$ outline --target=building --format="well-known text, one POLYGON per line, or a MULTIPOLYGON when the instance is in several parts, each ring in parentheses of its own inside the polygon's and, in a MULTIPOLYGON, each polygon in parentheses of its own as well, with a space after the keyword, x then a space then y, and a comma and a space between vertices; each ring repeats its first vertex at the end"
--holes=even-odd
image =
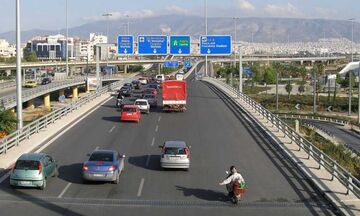
MULTIPOLYGON (((58 60, 65 59, 66 57, 66 38, 64 35, 58 34, 57 35, 41 36, 36 37, 27 43, 25 50, 26 50, 26 53, 34 52, 36 53, 39 60, 58 60)), ((74 57, 74 39, 70 37, 68 39, 68 55, 69 59, 73 59, 74 57)))
POLYGON ((9 42, 4 39, 0 39, 0 57, 8 58, 13 57, 17 56, 16 55, 16 46, 14 44, 10 44, 9 42))

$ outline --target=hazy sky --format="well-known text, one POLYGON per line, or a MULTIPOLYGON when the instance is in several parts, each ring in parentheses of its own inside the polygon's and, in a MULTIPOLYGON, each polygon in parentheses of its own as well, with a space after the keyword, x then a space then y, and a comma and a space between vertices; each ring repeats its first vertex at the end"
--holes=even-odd
MULTIPOLYGON (((208 0, 208 15, 212 17, 282 17, 305 18, 319 18, 344 19, 355 18, 360 21, 360 0, 208 0)), ((69 23, 69 27, 77 26, 86 23, 104 19, 101 15, 108 11, 113 14, 112 19, 117 19, 129 15, 133 17, 148 17, 166 14, 182 14, 203 16, 204 12, 204 0, 68 0, 69 23)), ((53 30, 65 28, 65 4, 66 0, 20 0, 21 3, 22 29, 27 30, 36 28, 53 30)), ((15 30, 15 0, 0 0, 0 32, 15 30)))

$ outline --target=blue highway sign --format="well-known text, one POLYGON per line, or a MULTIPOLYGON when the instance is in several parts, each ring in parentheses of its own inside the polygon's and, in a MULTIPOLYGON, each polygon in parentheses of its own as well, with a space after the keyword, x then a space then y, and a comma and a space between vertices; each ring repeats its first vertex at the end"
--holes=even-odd
POLYGON ((231 40, 231 36, 229 35, 207 35, 205 36, 200 36, 200 54, 203 55, 230 55, 232 51, 231 40))
POLYGON ((170 54, 175 55, 190 55, 190 47, 191 41, 190 36, 170 36, 170 54))
POLYGON ((139 35, 141 36, 138 36, 138 54, 141 55, 166 55, 167 53, 167 36, 159 36, 151 35, 147 36, 143 35, 139 35))
POLYGON ((164 63, 164 67, 169 68, 178 68, 179 66, 179 62, 177 61, 165 61, 164 63))
POLYGON ((186 69, 193 67, 191 65, 191 61, 189 60, 185 60, 184 63, 184 68, 188 68, 186 69))
POLYGON ((118 48, 118 54, 121 55, 132 55, 134 51, 134 43, 133 36, 123 35, 119 35, 118 38, 117 42, 118 48))

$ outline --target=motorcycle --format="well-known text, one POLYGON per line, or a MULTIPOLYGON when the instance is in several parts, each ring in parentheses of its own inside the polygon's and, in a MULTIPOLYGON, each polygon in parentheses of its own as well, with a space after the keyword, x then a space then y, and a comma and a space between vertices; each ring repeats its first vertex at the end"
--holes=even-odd
MULTIPOLYGON (((226 185, 226 188, 228 192, 228 197, 229 197, 231 202, 235 204, 237 204, 241 199, 242 195, 245 191, 245 188, 241 187, 240 183, 237 180, 236 182, 232 182, 226 185)), ((227 171, 226 172, 227 176, 226 178, 230 177, 231 174, 227 171)))
POLYGON ((119 108, 120 108, 122 103, 122 99, 118 98, 116 101, 116 107, 119 108))

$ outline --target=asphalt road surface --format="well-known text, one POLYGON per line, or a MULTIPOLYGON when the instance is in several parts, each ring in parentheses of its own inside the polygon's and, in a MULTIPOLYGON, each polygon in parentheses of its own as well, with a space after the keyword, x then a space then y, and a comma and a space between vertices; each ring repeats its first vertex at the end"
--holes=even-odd
POLYGON ((163 113, 160 107, 147 114, 142 115, 140 123, 120 123, 120 113, 115 107, 115 99, 110 100, 47 147, 44 152, 51 154, 59 163, 59 176, 48 181, 47 188, 43 191, 36 189, 11 189, 8 184, 9 178, 0 184, 0 203, 1 215, 117 215, 232 215, 333 215, 332 208, 297 171, 293 166, 284 160, 266 137, 262 138, 262 133, 253 128, 254 124, 248 122, 228 107, 219 94, 214 92, 211 87, 190 77, 188 81, 189 93, 187 111, 183 113, 163 113), (90 183, 84 184, 81 178, 81 167, 86 155, 96 148, 117 150, 126 156, 125 172, 121 174, 119 185, 108 183, 90 183), (158 146, 167 140, 185 140, 191 147, 191 167, 189 171, 177 170, 162 170, 159 165, 160 153, 158 146), (240 203, 234 207, 228 200, 225 187, 217 185, 225 176, 225 172, 231 165, 235 165, 245 178, 247 185, 247 192, 240 203))

